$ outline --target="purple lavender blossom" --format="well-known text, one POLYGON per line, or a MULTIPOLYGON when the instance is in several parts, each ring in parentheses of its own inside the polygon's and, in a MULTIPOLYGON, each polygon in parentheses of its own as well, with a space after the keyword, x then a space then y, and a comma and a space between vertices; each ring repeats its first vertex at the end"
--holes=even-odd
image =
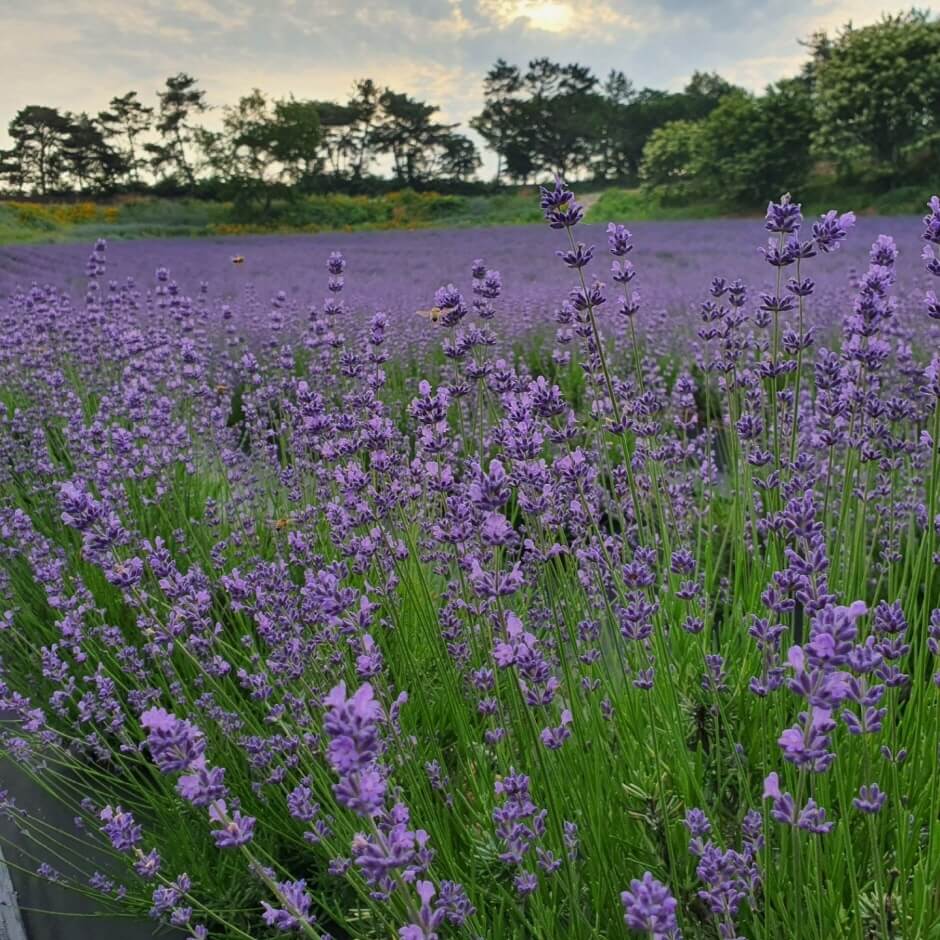
POLYGON ((132 814, 124 810, 119 806, 113 807, 109 804, 100 812, 100 819, 105 823, 101 828, 115 849, 121 852, 128 852, 134 849, 142 839, 142 827, 136 823, 132 814))
POLYGON ((161 708, 153 708, 141 714, 141 725, 148 730, 147 744, 153 759, 162 772, 168 773, 187 769, 204 754, 205 741, 201 731, 189 722, 181 719, 161 708))
POLYGON ((279 902, 286 906, 278 909, 266 901, 262 901, 263 919, 268 926, 284 932, 293 932, 302 924, 312 924, 315 920, 310 911, 312 900, 304 880, 277 883, 279 902))
POLYGON ((622 892, 621 897, 625 912, 624 919, 627 926, 634 931, 647 934, 650 940, 681 940, 682 935, 677 922, 677 902, 665 885, 655 879, 650 872, 646 872, 641 879, 633 879, 629 890, 622 892))
POLYGON ((209 807, 209 820, 220 824, 220 828, 215 828, 210 831, 217 848, 236 848, 247 844, 252 841, 256 821, 253 817, 243 816, 239 810, 235 810, 229 815, 225 800, 220 800, 209 807))

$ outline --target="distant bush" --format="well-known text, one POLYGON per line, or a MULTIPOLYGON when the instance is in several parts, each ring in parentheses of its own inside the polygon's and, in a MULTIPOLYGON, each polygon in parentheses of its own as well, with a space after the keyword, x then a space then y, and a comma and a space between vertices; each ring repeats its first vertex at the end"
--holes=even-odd
POLYGON ((88 201, 74 203, 44 203, 12 202, 8 204, 13 210, 18 221, 23 224, 31 227, 50 228, 66 225, 88 224, 95 222, 116 222, 119 210, 117 206, 104 206, 88 201))

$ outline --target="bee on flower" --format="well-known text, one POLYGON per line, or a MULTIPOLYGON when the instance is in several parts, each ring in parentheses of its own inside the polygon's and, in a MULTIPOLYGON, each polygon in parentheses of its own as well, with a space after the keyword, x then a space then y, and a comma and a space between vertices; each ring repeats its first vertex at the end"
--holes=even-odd
POLYGON ((431 323, 436 325, 440 322, 442 315, 442 310, 439 306, 435 306, 428 309, 420 309, 416 311, 416 314, 427 320, 431 323))

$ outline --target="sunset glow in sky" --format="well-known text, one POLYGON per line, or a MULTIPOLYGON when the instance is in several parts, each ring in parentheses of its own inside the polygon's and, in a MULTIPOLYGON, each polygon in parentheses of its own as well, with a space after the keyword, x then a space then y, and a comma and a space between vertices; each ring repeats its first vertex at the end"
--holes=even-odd
MULTIPOLYGON (((0 43, 0 147, 5 141, 5 127, 17 109, 28 104, 47 104, 68 110, 96 112, 106 107, 109 98, 135 88, 149 104, 167 75, 186 70, 197 77, 213 105, 229 104, 256 86, 276 96, 345 99, 355 78, 367 77, 441 106, 443 120, 464 122, 480 108, 482 75, 499 56, 522 66, 535 55, 588 64, 602 77, 612 68, 621 69, 639 86, 680 89, 694 69, 716 70, 728 79, 754 90, 796 71, 805 54, 798 41, 818 28, 836 29, 851 19, 860 26, 899 8, 878 0, 812 0, 786 5, 739 0, 394 0, 365 3, 333 0, 2 0, 0 43)), ((218 111, 206 123, 218 121, 218 111)))

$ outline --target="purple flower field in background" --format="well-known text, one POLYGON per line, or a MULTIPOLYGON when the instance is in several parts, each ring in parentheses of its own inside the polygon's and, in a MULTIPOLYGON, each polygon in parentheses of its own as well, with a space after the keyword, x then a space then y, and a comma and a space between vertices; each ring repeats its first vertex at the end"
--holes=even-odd
POLYGON ((75 828, 59 831, 28 805, 32 794, 0 791, 0 810, 28 844, 29 874, 86 894, 102 909, 149 917, 193 940, 259 940, 288 934, 315 940, 716 940, 928 940, 940 934, 940 305, 930 288, 940 277, 940 199, 931 199, 925 219, 862 219, 834 210, 811 220, 785 195, 758 221, 587 227, 573 193, 559 180, 539 193, 546 228, 287 238, 3 249, 0 269, 0 754, 68 810, 75 828))
MULTIPOLYGON (((142 290, 152 286, 156 267, 165 266, 184 294, 194 298, 205 281, 211 300, 231 304, 238 329, 265 337, 270 302, 282 290, 287 300, 280 314, 296 336, 311 304, 319 304, 323 296, 322 266, 330 252, 338 249, 349 259, 346 334, 364 336, 372 313, 380 309, 395 318, 388 342, 398 349, 426 350, 437 341, 414 311, 431 306, 436 288, 451 281, 461 287, 475 257, 497 263, 503 278, 502 310, 498 340, 505 343, 553 325, 554 312, 570 287, 564 267, 552 262, 559 240, 551 230, 530 226, 472 230, 334 234, 319 236, 263 236, 217 239, 116 242, 108 248, 108 278, 133 277, 142 290), (244 256, 244 265, 232 265, 232 256, 244 256)), ((760 226, 753 219, 638 223, 631 227, 637 247, 631 256, 641 273, 640 291, 644 313, 637 327, 662 354, 687 351, 698 329, 697 309, 714 275, 743 279, 752 289, 771 287, 772 277, 758 250, 760 226)), ((917 243, 918 219, 903 218, 860 218, 851 242, 836 256, 819 258, 813 273, 818 285, 814 311, 820 329, 838 329, 851 270, 865 270, 869 246, 880 233, 890 234, 901 245, 917 243)), ((83 271, 87 245, 0 246, 0 299, 34 281, 82 297, 85 287, 83 271)), ((908 250, 898 259, 900 312, 915 330, 922 325, 923 293, 930 281, 915 250, 908 250)), ((588 244, 605 244, 604 226, 583 225, 578 236, 588 244)))

